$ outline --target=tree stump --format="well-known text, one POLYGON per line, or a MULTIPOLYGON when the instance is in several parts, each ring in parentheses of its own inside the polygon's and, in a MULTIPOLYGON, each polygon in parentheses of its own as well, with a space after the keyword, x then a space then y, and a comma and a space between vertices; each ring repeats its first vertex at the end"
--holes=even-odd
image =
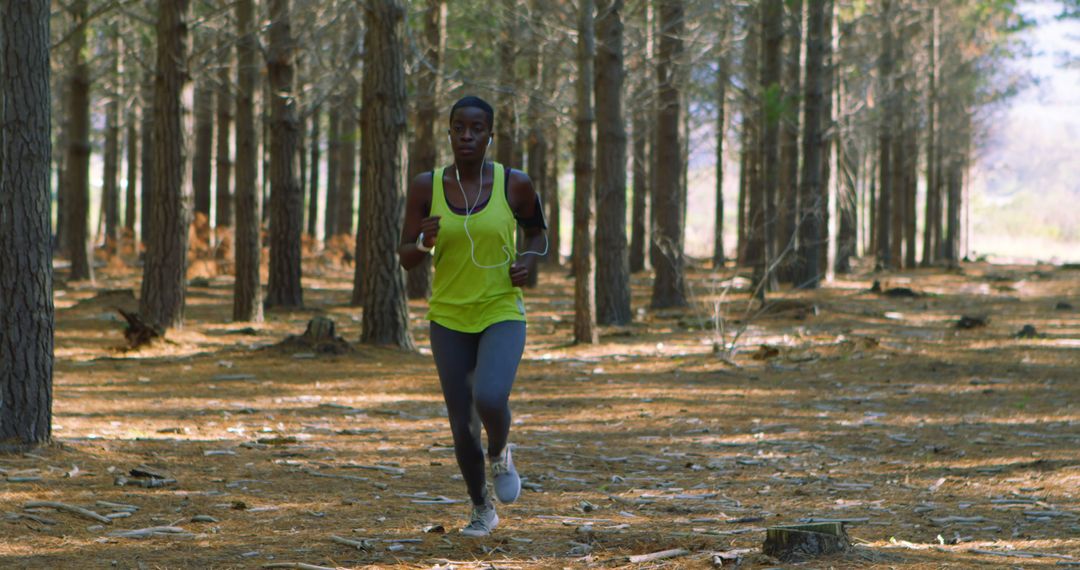
POLYGON ((304 350, 319 354, 343 354, 352 351, 351 345, 342 338, 336 335, 336 327, 334 321, 325 317, 316 317, 310 320, 305 331, 302 335, 292 335, 288 337, 278 345, 282 349, 294 351, 304 350))
POLYGON ((789 562, 811 557, 838 553, 846 551, 852 546, 841 522, 771 527, 767 529, 767 535, 763 547, 763 552, 782 561, 789 562))
POLYGON ((164 330, 157 326, 146 322, 137 312, 131 312, 118 308, 118 312, 124 317, 128 324, 127 328, 124 331, 124 336, 133 350, 164 336, 164 330))

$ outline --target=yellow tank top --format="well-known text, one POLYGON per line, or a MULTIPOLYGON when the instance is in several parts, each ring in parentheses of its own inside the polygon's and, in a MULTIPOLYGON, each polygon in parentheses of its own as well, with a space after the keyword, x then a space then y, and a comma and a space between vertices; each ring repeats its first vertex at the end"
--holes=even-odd
POLYGON ((516 255, 516 221, 506 198, 505 171, 501 164, 493 163, 494 177, 490 199, 484 207, 468 216, 468 233, 475 246, 471 246, 465 230, 466 215, 452 211, 446 201, 443 180, 444 167, 433 171, 431 216, 441 216, 438 238, 433 253, 434 276, 427 318, 451 330, 469 333, 481 332, 489 326, 502 321, 526 321, 522 290, 511 285, 509 269, 516 255))

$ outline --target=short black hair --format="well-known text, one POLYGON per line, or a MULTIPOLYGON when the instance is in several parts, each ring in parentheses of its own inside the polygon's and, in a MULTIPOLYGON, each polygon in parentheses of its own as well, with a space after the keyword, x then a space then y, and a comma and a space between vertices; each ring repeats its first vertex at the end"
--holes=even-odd
POLYGON ((452 122, 454 112, 460 108, 477 108, 485 112, 489 124, 489 128, 493 128, 494 124, 494 110, 490 104, 478 97, 470 95, 461 98, 453 105, 450 111, 450 119, 452 122))

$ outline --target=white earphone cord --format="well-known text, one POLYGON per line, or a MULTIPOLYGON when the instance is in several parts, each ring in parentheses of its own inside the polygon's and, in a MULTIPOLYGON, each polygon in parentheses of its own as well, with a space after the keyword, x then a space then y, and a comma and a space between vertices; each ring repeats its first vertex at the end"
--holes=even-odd
MULTIPOLYGON (((455 177, 465 202, 466 208, 465 218, 463 224, 466 235, 470 243, 470 257, 475 266, 482 269, 491 269, 501 267, 511 263, 514 257, 510 248, 505 245, 500 247, 506 255, 506 260, 500 263, 493 265, 485 265, 481 264, 476 260, 475 253, 475 243, 468 228, 468 220, 473 210, 479 203, 483 185, 483 173, 486 160, 486 155, 487 147, 485 146, 484 156, 481 163, 479 192, 475 203, 470 207, 467 197, 460 179, 460 170, 455 162, 455 177)), ((529 251, 519 252, 517 256, 532 255, 543 256, 547 254, 549 246, 549 240, 545 232, 544 236, 545 242, 545 246, 543 252, 529 251)))

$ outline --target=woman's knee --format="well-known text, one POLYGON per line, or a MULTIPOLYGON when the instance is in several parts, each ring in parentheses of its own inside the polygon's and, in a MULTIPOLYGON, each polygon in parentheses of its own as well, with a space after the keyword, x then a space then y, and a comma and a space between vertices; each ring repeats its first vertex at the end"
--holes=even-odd
POLYGON ((477 394, 475 397, 475 404, 478 414, 483 418, 487 418, 498 417, 509 413, 508 397, 503 394, 489 393, 487 394, 477 394))

